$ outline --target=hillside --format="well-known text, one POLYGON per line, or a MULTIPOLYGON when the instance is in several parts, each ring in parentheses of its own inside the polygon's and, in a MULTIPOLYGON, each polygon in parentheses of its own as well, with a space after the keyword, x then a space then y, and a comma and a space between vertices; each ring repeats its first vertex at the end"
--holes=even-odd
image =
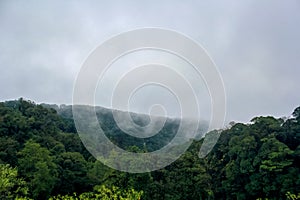
MULTIPOLYGON (((15 199, 20 196, 36 199, 69 199, 76 193, 82 195, 82 199, 93 199, 103 197, 110 192, 121 195, 129 199, 161 199, 274 199, 286 199, 300 192, 300 107, 296 108, 289 119, 277 119, 273 117, 256 117, 248 124, 237 123, 222 131, 217 144, 209 155, 203 159, 198 158, 199 150, 203 141, 202 137, 207 128, 206 124, 202 123, 198 131, 198 135, 188 150, 178 160, 167 167, 150 173, 133 174, 117 171, 107 167, 93 157, 86 149, 78 136, 72 117, 72 107, 66 105, 62 106, 52 105, 38 105, 33 102, 21 99, 0 103, 0 199, 15 199)), ((106 135, 117 145, 129 151, 136 152, 151 152, 160 148, 173 138, 179 123, 179 119, 166 119, 166 124, 158 134, 149 138, 135 138, 126 134, 116 126, 112 114, 113 110, 97 107, 96 112, 100 123, 106 135)), ((132 113, 135 122, 146 125, 150 116, 132 113)), ((110 195, 108 199, 114 199, 110 195)))

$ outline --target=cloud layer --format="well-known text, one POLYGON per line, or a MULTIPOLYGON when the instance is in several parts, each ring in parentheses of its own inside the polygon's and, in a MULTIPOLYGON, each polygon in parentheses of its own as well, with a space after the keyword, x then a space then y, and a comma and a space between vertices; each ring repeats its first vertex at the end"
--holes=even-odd
POLYGON ((278 0, 270 1, 228 1, 221 3, 194 1, 136 1, 53 1, 0 1, 0 65, 1 69, 0 78, 0 100, 14 99, 22 96, 38 102, 61 103, 72 104, 72 96, 73 84, 82 64, 92 50, 104 41, 113 35, 136 28, 149 27, 158 27, 172 29, 185 34, 204 46, 218 67, 223 78, 227 94, 227 121, 249 121, 254 115, 273 115, 278 116, 289 115, 296 106, 300 105, 299 63, 300 43, 300 2, 296 0, 282 1, 278 0))

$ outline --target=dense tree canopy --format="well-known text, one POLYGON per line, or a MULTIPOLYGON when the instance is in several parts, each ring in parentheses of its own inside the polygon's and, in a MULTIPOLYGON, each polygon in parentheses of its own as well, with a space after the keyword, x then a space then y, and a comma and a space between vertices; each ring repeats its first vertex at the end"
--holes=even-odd
MULTIPOLYGON (((273 117, 256 117, 247 124, 230 122, 230 127, 222 131, 219 140, 211 152, 201 160, 198 155, 203 139, 194 140, 188 151, 170 166, 150 173, 132 174, 117 171, 107 167, 92 157, 82 144, 73 122, 71 106, 37 105, 30 101, 20 100, 0 103, 0 199, 19 199, 23 197, 29 199, 147 199, 270 199, 298 199, 300 190, 300 107, 296 108, 290 117, 286 119, 277 119, 273 117)), ((97 110, 97 115, 104 130, 114 143, 132 152, 151 152, 163 146, 174 136, 174 132, 178 127, 178 120, 169 120, 159 134, 148 139, 135 139, 126 135, 115 124, 111 111, 103 108, 97 110)), ((137 123, 143 123, 143 116, 135 115, 137 123)))

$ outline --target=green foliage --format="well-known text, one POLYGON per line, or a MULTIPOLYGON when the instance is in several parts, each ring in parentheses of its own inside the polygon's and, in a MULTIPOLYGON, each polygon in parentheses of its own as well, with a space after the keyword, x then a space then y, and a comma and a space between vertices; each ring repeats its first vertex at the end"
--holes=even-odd
POLYGON ((286 167, 292 164, 294 162, 293 161, 290 156, 293 152, 293 151, 289 149, 286 145, 280 142, 276 139, 274 135, 270 135, 270 136, 261 140, 263 143, 257 156, 258 161, 255 163, 259 162, 260 166, 259 167, 261 171, 268 171, 272 172, 274 171, 279 172, 283 170, 286 167))
POLYGON ((296 120, 300 119, 300 107, 297 107, 292 114, 293 116, 293 118, 294 116, 296 120))
POLYGON ((222 132, 219 140, 213 151, 208 156, 208 161, 207 165, 213 180, 214 195, 216 199, 284 199, 287 192, 292 190, 294 192, 298 192, 300 187, 299 164, 299 155, 298 151, 293 151, 295 145, 299 147, 297 135, 300 131, 300 128, 294 117, 284 122, 282 119, 276 119, 272 117, 255 117, 250 124, 235 124, 229 129, 222 132))
POLYGON ((287 199, 290 200, 295 200, 300 199, 300 193, 296 194, 298 195, 294 194, 293 194, 289 192, 287 192, 286 195, 287 199))
POLYGON ((22 196, 26 196, 28 193, 28 189, 26 185, 26 183, 22 178, 18 178, 17 175, 17 169, 11 167, 7 164, 0 164, 0 199, 21 199, 22 196))
POLYGON ((56 159, 56 161, 59 167, 59 173, 60 181, 61 182, 56 185, 56 192, 58 192, 64 194, 70 192, 70 191, 83 192, 87 186, 87 185, 89 181, 87 175, 87 163, 83 156, 78 152, 64 152, 59 155, 56 159))
MULTIPOLYGON (((210 153, 204 159, 199 159, 198 154, 204 139, 196 139, 187 151, 176 161, 167 167, 150 173, 131 174, 111 169, 91 156, 82 144, 80 139, 76 132, 72 116, 72 106, 40 105, 22 99, 0 103, 0 199, 72 199, 76 200, 81 199, 173 199, 299 199, 300 179, 300 107, 296 108, 291 118, 285 120, 272 117, 255 117, 249 124, 237 123, 231 123, 229 129, 210 132, 220 134, 218 142, 210 153)), ((129 151, 139 153, 155 151, 163 146, 171 140, 179 125, 179 120, 168 119, 163 129, 156 136, 148 138, 134 138, 123 133, 114 122, 111 109, 97 108, 97 116, 105 133, 115 144, 129 151)), ((125 156, 117 160, 116 153, 112 151, 106 156, 110 159, 106 162, 114 162, 127 161, 128 168, 140 166, 139 160, 130 160, 125 156)), ((147 124, 147 116, 133 114, 134 121, 143 125, 147 124)))
POLYGON ((72 195, 63 195, 65 196, 60 195, 53 197, 52 197, 48 200, 90 200, 94 199, 99 200, 140 200, 143 193, 143 191, 136 191, 132 189, 123 190, 117 187, 113 186, 109 188, 104 185, 100 185, 102 186, 95 186, 94 191, 92 192, 86 192, 79 195, 75 193, 72 195))
POLYGON ((56 182, 57 178, 57 165, 53 162, 53 158, 50 154, 49 150, 40 146, 39 144, 30 140, 26 142, 24 149, 19 152, 19 165, 20 173, 25 179, 29 183, 29 187, 33 198, 38 199, 43 199, 49 196, 56 182))

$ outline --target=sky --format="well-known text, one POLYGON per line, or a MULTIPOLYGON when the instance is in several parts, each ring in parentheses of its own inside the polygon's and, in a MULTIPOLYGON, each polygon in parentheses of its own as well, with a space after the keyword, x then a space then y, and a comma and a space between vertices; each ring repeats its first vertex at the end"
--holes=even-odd
MULTIPOLYGON (((156 0, 148 1, 131 0, 125 1, 39 1, 1 0, 0 5, 0 101, 15 99, 22 97, 41 103, 71 104, 74 84, 81 67, 84 62, 95 48, 108 39, 117 34, 139 28, 154 27, 169 29, 185 34, 204 47, 215 63, 222 77, 226 93, 226 121, 238 121, 247 122, 256 116, 271 115, 276 117, 289 116, 296 107, 300 105, 300 83, 299 79, 300 71, 299 61, 300 55, 300 0, 269 0, 261 1, 246 0, 242 1, 232 0, 226 1, 170 0, 160 1, 156 0)), ((158 96, 168 103, 168 109, 172 110, 176 106, 176 101, 170 99, 170 95, 163 95, 159 89, 154 93, 153 88, 148 90, 148 96, 158 96)), ((205 110, 209 106, 205 100, 201 106, 205 110)), ((141 108, 146 105, 141 104, 135 108, 141 108)), ((108 106, 104 100, 102 106, 108 106)), ((130 59, 142 57, 138 55, 130 59)))

